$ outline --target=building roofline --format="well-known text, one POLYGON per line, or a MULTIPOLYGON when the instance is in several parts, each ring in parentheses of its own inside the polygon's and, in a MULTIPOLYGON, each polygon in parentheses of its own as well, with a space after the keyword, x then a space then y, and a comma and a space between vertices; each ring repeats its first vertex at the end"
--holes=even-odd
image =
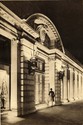
POLYGON ((2 18, 3 18, 8 22, 14 26, 20 27, 22 29, 27 33, 30 34, 34 39, 35 37, 35 39, 39 37, 38 33, 35 33, 37 32, 33 30, 35 29, 31 29, 33 28, 29 26, 25 21, 20 18, 9 9, 4 5, 0 2, 1 12, 1 14, 2 18), (8 17, 5 16, 7 13, 7 16, 9 16, 9 19, 8 21, 8 17), (12 18, 13 19, 10 18, 11 16, 12 18), (16 21, 16 22, 15 23, 15 21, 16 21))
POLYGON ((14 17, 17 21, 21 22, 21 18, 20 18, 9 9, 4 5, 0 2, 0 7, 4 10, 9 14, 12 16, 13 16, 13 19, 14 17))

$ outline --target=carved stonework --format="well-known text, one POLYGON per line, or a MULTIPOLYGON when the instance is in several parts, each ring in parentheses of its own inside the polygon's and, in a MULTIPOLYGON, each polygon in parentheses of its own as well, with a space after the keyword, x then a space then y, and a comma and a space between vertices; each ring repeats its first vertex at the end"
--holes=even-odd
POLYGON ((40 41, 43 45, 46 39, 47 30, 44 25, 40 24, 42 25, 38 25, 36 29, 36 30, 39 34, 40 38, 40 41))
POLYGON ((17 21, 11 16, 3 10, 1 9, 0 11, 1 17, 8 21, 9 22, 13 25, 16 23, 18 23, 18 21, 17 21))
POLYGON ((31 15, 29 18, 28 17, 26 22, 39 34, 39 39, 36 39, 45 46, 50 49, 56 48, 63 52, 64 52, 64 50, 60 36, 55 26, 51 21, 49 18, 42 14, 38 13, 31 15))
POLYGON ((50 61, 55 61, 55 55, 51 56, 47 59, 50 61))

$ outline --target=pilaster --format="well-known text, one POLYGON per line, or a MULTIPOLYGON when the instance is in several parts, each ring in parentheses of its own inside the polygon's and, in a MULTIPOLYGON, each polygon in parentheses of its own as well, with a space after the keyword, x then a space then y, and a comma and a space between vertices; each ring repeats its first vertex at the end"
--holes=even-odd
POLYGON ((78 92, 77 87, 77 71, 75 69, 75 81, 74 94, 74 99, 77 100, 78 99, 77 94, 77 90, 78 92))
POLYGON ((82 76, 82 72, 81 75, 81 97, 83 100, 83 94, 82 96, 83 90, 83 86, 82 81, 83 83, 82 76))
POLYGON ((48 94, 50 89, 50 85, 49 76, 49 63, 47 62, 45 62, 45 102, 47 102, 48 98, 48 94))
POLYGON ((81 99, 81 73, 79 71, 79 99, 81 99))
POLYGON ((69 101, 73 101, 73 70, 74 69, 70 68, 70 88, 69 92, 70 90, 69 95, 69 101))
POLYGON ((19 95, 18 102, 19 102, 18 105, 18 116, 26 115, 28 114, 36 111, 35 106, 35 78, 34 74, 29 74, 29 63, 33 50, 33 44, 29 43, 30 42, 25 39, 21 39, 20 48, 20 56, 19 54, 20 58, 19 57, 20 61, 19 63, 20 67, 19 76, 19 81, 18 85, 19 84, 18 88, 19 92, 18 90, 19 95), (30 44, 27 44, 28 43, 30 44))
POLYGON ((68 90, 67 77, 67 68, 65 66, 64 73, 65 73, 64 76, 62 85, 63 87, 63 96, 62 101, 63 103, 68 102, 68 90))
POLYGON ((13 39, 11 42, 11 109, 17 109, 17 40, 13 39))
POLYGON ((79 99, 79 72, 77 70, 77 99, 79 99))
POLYGON ((57 58, 55 64, 55 105, 61 105, 62 101, 61 103, 62 93, 62 89, 61 91, 62 87, 62 85, 61 87, 62 83, 62 79, 59 79, 59 73, 61 70, 61 64, 62 64, 61 60, 57 58))

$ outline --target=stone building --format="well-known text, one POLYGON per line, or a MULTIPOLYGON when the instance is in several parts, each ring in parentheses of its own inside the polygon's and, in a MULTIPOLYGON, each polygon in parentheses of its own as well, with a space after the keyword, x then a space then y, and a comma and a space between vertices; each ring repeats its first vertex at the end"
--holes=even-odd
POLYGON ((6 87, 7 89, 5 105, 6 109, 10 110, 14 110, 17 112, 17 116, 25 115, 34 112, 39 108, 49 107, 47 106, 48 94, 51 87, 55 93, 55 101, 54 105, 61 105, 62 103, 75 101, 83 99, 83 69, 82 65, 65 51, 61 38, 55 26, 49 18, 42 14, 38 13, 32 15, 25 20, 21 19, 12 12, 6 7, 2 4, 0 2, 0 16, 1 14, 0 23, 0 76, 0 95, 2 91, 2 84, 5 80, 6 87))

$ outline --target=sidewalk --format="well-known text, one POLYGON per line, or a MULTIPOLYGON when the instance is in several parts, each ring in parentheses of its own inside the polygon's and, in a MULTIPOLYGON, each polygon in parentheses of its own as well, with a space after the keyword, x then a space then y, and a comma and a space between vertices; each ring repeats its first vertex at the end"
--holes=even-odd
POLYGON ((83 101, 79 101, 81 102, 75 102, 68 104, 66 104, 61 106, 57 106, 41 110, 35 113, 28 115, 25 117, 19 118, 21 117, 15 117, 12 113, 11 115, 11 111, 7 117, 2 117, 2 124, 0 125, 83 125, 83 101))

